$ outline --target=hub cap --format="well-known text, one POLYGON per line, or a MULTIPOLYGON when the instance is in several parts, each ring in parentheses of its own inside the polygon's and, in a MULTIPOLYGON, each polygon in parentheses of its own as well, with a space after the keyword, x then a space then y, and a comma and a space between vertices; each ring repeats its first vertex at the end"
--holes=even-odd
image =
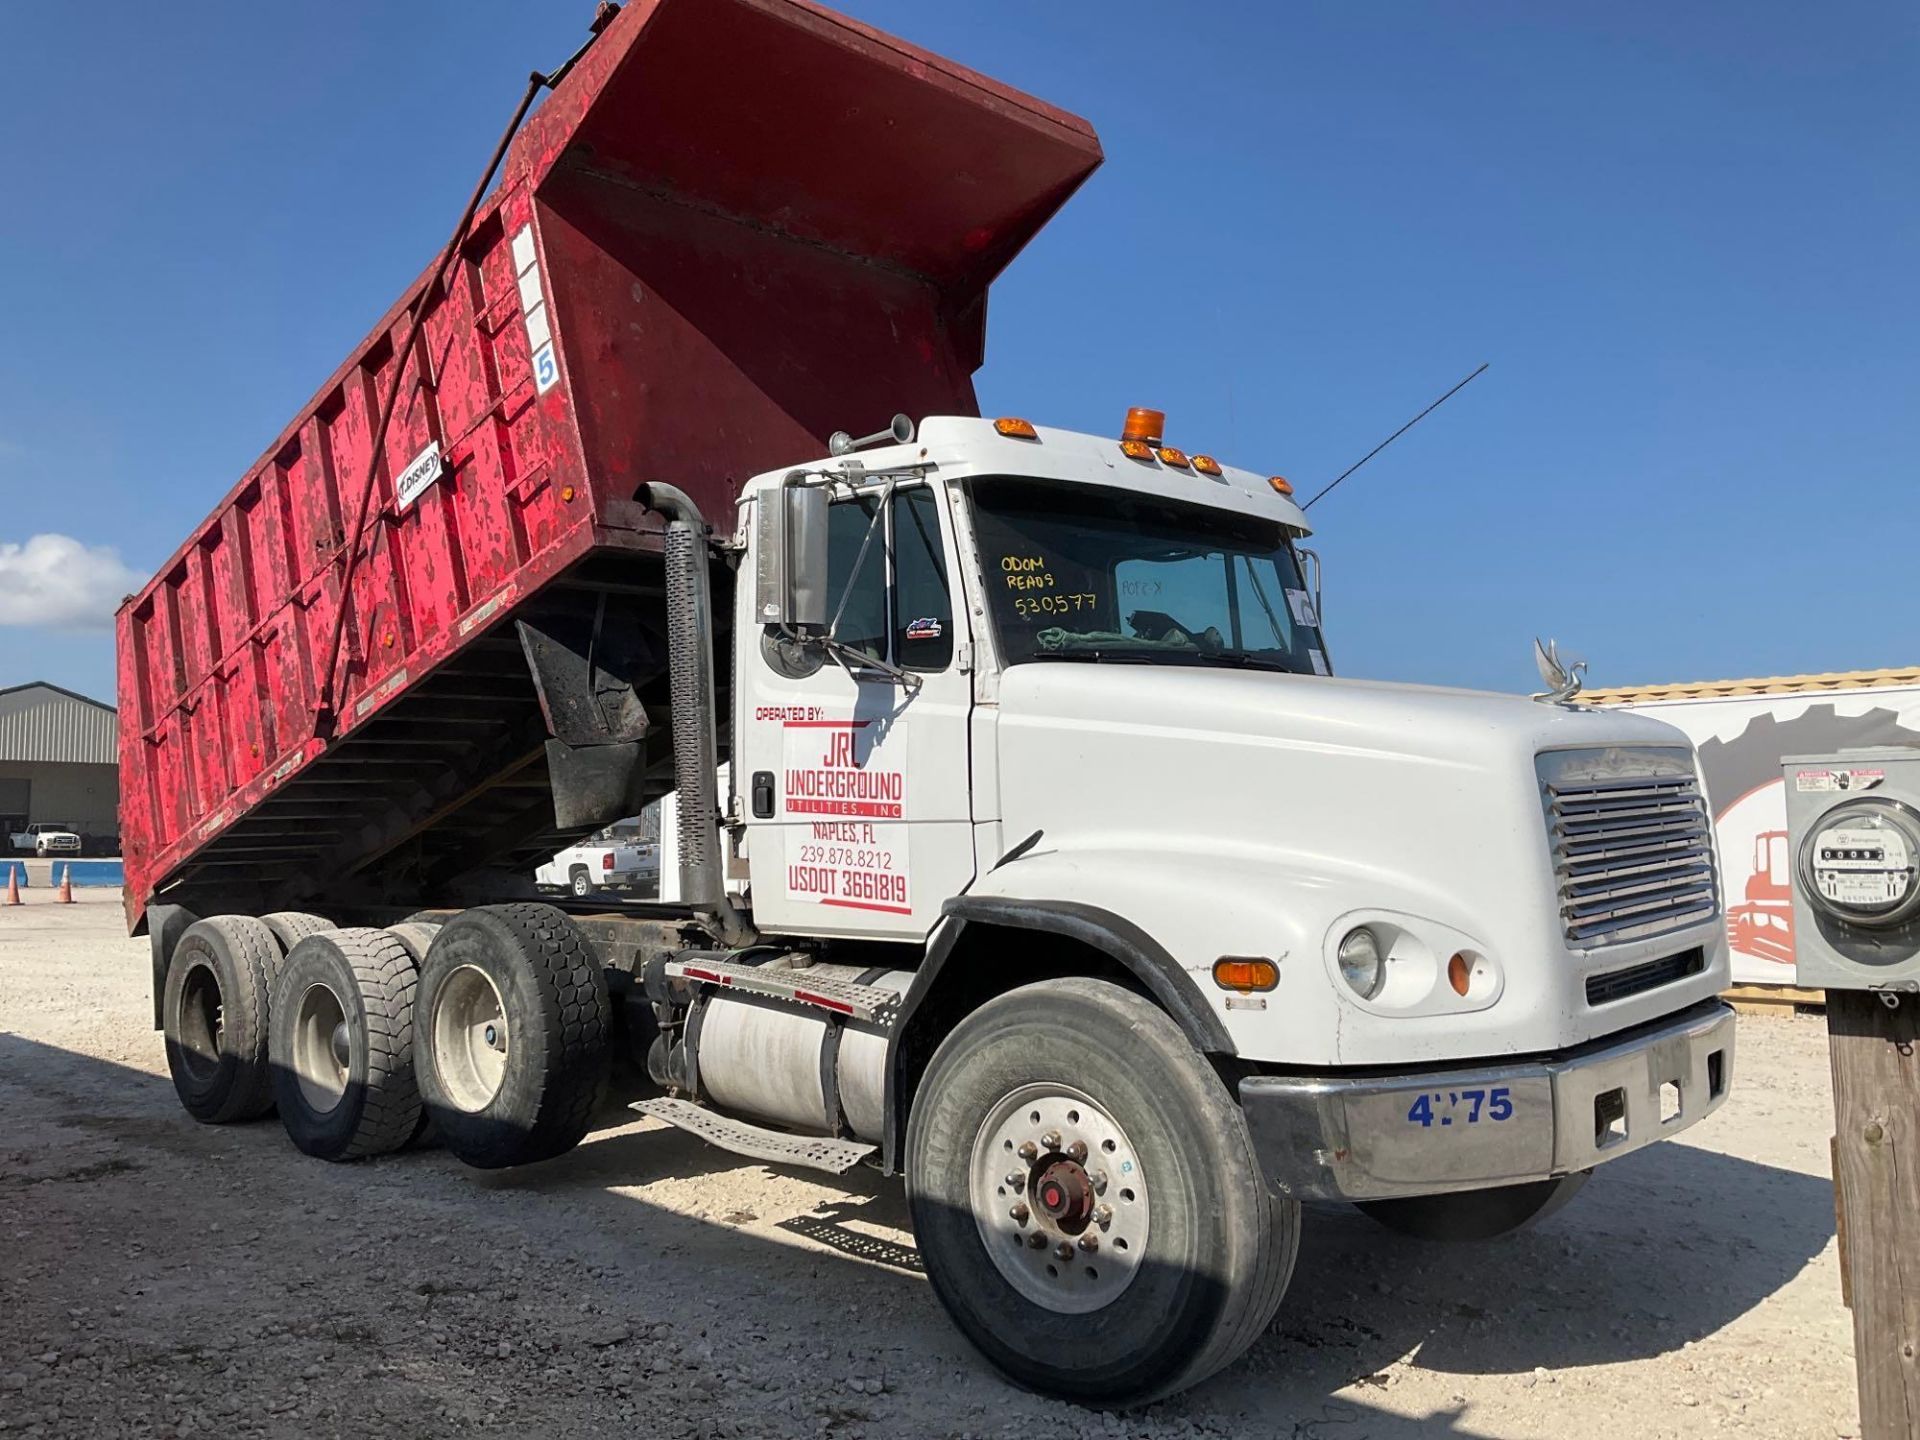
POLYGON ((313 984, 302 994, 296 1014, 292 1055, 296 1079, 303 1099, 314 1112, 322 1115, 334 1109, 346 1092, 350 1052, 344 1009, 337 995, 324 984, 313 984))
POLYGON ((473 966, 462 966, 452 971, 440 988, 434 1008, 432 1031, 435 1065, 448 1099, 462 1111, 477 1113, 493 1101, 503 1083, 510 1040, 503 1003, 489 976, 473 966))
POLYGON ((1128 1287, 1145 1257, 1150 1215, 1146 1181, 1133 1148, 1119 1125, 1086 1095, 1061 1085, 1032 1085, 1012 1092, 990 1109, 975 1139, 970 1168, 970 1200, 983 1245, 998 1271, 1024 1298, 1059 1313, 1088 1313, 1110 1304, 1128 1287))

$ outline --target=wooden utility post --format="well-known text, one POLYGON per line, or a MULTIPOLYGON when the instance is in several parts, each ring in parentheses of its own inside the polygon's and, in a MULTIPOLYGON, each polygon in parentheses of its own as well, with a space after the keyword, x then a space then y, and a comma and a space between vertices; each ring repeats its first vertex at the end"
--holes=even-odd
POLYGON ((1826 998, 1836 1129, 1833 1156, 1838 1205, 1840 1257, 1852 1309, 1862 1440, 1912 1440, 1920 1435, 1920 994, 1901 994, 1891 1007, 1875 992, 1829 989, 1826 998))

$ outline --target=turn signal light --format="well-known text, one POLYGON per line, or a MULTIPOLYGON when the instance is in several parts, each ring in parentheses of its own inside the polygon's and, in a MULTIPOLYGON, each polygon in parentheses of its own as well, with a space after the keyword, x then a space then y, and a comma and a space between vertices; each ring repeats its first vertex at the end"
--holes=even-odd
POLYGON ((1221 988, 1245 992, 1274 990, 1278 982, 1278 971, 1276 963, 1267 959, 1232 957, 1221 957, 1212 967, 1213 980, 1221 988))
POLYGON ((1122 435, 1123 440, 1145 442, 1150 445, 1159 445, 1165 432, 1165 412, 1143 407, 1131 407, 1128 412, 1122 435))
POLYGON ((1038 440, 1036 429, 1028 420, 1012 417, 1002 417, 994 421, 994 427, 1001 436, 1038 440))
POLYGON ((1204 454, 1197 454, 1192 457, 1192 466, 1197 472, 1213 477, 1218 478, 1223 475, 1223 469, 1219 462, 1212 457, 1204 454))
POLYGON ((1464 997, 1468 993, 1471 983, 1471 961, 1465 953, 1454 953, 1448 962, 1447 975, 1450 986, 1456 994, 1464 997))
POLYGON ((1144 440, 1129 439, 1120 441, 1120 448, 1124 454, 1134 459, 1151 461, 1154 457, 1154 448, 1144 440))
POLYGON ((1271 487, 1278 493, 1284 496, 1291 496, 1294 492, 1294 488, 1288 480, 1280 476, 1273 476, 1268 478, 1271 487))
POLYGON ((1174 447, 1161 447, 1154 451, 1162 463, 1178 468, 1188 468, 1189 460, 1185 453, 1174 447))

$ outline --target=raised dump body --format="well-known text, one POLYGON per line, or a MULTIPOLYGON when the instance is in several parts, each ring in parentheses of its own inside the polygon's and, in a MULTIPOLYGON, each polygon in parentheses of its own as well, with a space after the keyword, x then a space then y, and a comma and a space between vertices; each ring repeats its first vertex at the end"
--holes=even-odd
POLYGON ((635 496, 647 481, 672 483, 723 523, 744 476, 822 450, 831 431, 880 428, 894 412, 973 414, 988 283, 1099 163, 1099 145, 1086 123, 925 52, 797 0, 633 0, 521 129, 442 286, 423 273, 117 620, 127 915, 137 931, 151 903, 258 912, 334 899, 409 904, 458 895, 468 876, 527 868, 564 839, 662 792, 669 775, 659 517, 635 496), (380 407, 398 365, 402 379, 363 531, 358 509, 380 407), (348 572, 347 620, 331 685, 325 674, 348 572), (419 340, 401 355, 415 305, 426 311, 419 340))

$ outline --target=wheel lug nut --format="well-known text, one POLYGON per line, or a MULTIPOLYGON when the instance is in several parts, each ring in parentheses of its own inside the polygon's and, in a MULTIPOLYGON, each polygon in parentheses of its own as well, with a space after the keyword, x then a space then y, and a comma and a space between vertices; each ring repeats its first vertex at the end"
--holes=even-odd
POLYGON ((1009 1215, 1018 1224, 1023 1226, 1027 1223, 1030 1213, 1028 1206, 1023 1203, 1016 1203, 1010 1208, 1009 1215))
POLYGON ((1103 1204, 1095 1208, 1092 1215, 1093 1222, 1104 1228, 1111 1223, 1113 1212, 1110 1206, 1103 1204))
POLYGON ((1086 1145, 1080 1141, 1076 1141, 1068 1146, 1065 1153, 1076 1162, 1083 1162, 1087 1158, 1088 1150, 1086 1145))
POLYGON ((1093 1231, 1085 1231, 1079 1238, 1078 1243, 1081 1250, 1094 1253, 1099 1247, 1099 1238, 1093 1231))
POLYGON ((1062 1241, 1055 1249, 1055 1254, 1058 1259, 1064 1261, 1072 1259, 1074 1252, 1073 1244, 1062 1241))
POLYGON ((1058 1132, 1049 1130, 1041 1138, 1041 1145, 1048 1151, 1058 1151, 1061 1144, 1061 1138, 1058 1132))
POLYGON ((1104 1171, 1098 1171, 1092 1177, 1093 1188, 1097 1194, 1104 1194, 1108 1186, 1108 1177, 1104 1171))
POLYGON ((1030 1248, 1037 1250, 1044 1248, 1047 1244, 1046 1237, 1041 1233, 1037 1231, 1029 1235, 1027 1242, 1030 1248))
POLYGON ((1022 1160, 1031 1162, 1038 1158, 1038 1149, 1032 1141, 1022 1142, 1016 1152, 1022 1160))
POLYGON ((1021 1171, 1009 1172, 1005 1179, 1005 1183, 1009 1189, 1018 1192, 1024 1189, 1025 1181, 1025 1176, 1021 1171))

